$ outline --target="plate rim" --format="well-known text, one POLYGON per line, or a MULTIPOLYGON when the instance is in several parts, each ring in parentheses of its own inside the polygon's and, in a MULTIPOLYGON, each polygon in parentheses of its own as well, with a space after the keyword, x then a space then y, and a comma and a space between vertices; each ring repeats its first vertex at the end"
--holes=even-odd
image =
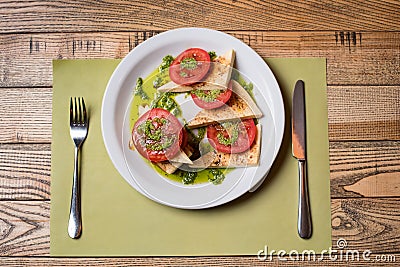
MULTIPOLYGON (((101 129, 104 143, 108 155, 114 166, 125 181, 137 191, 147 197, 155 201, 164 205, 171 206, 165 203, 161 202, 142 191, 139 185, 132 179, 126 177, 131 175, 124 160, 123 167, 113 154, 113 148, 108 139, 110 130, 106 128, 115 128, 106 126, 106 122, 111 116, 105 112, 105 107, 110 106, 115 107, 123 84, 131 70, 128 66, 134 66, 136 54, 140 53, 144 46, 170 35, 179 34, 185 32, 189 36, 195 31, 220 35, 243 46, 261 63, 266 70, 272 84, 278 95, 279 103, 276 103, 282 113, 276 115, 281 122, 282 126, 281 128, 274 127, 279 131, 275 141, 276 145, 271 165, 259 180, 239 195, 223 198, 218 201, 213 202, 209 205, 192 207, 192 209, 200 209, 212 207, 224 204, 237 198, 249 191, 253 192, 252 188, 258 186, 263 183, 270 169, 275 161, 282 144, 285 125, 285 109, 281 90, 277 81, 272 71, 264 59, 245 43, 233 36, 223 32, 206 28, 201 28, 191 27, 189 28, 179 28, 163 32, 152 37, 137 46, 125 56, 114 70, 107 84, 103 97, 101 111, 101 129), (111 88, 115 83, 120 86, 117 90, 111 88)), ((185 209, 191 209, 191 207, 184 206, 184 207, 172 205, 173 207, 185 209)), ((263 90, 259 92, 264 95, 263 90)), ((123 148, 120 143, 122 153, 123 148)), ((112 136, 116 137, 114 133, 112 136)))

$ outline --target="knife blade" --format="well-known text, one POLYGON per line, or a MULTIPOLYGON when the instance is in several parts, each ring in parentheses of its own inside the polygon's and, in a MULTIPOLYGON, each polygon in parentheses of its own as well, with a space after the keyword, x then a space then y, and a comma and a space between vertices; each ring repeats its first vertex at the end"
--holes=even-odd
POLYGON ((312 233, 311 211, 310 210, 308 188, 306 166, 306 124, 305 101, 305 94, 304 83, 302 80, 298 80, 295 85, 292 102, 292 152, 294 157, 298 160, 299 180, 298 219, 297 225, 298 229, 298 233, 301 238, 307 239, 311 237, 312 233))

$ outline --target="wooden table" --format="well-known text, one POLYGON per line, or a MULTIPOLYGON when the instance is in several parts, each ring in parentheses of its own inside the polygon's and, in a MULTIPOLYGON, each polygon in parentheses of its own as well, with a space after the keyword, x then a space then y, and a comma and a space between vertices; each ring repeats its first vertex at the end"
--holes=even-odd
MULTIPOLYGON (((50 237, 50 173, 51 167, 52 59, 97 58, 121 58, 142 41, 160 32, 173 28, 193 26, 217 29, 234 35, 249 45, 264 57, 327 57, 327 71, 331 183, 332 248, 340 238, 347 240, 347 248, 360 251, 371 250, 370 260, 332 260, 327 257, 322 261, 306 262, 314 266, 333 266, 370 263, 397 266, 400 259, 400 1, 328 1, 324 0, 304 1, 277 0, 265 2, 260 0, 184 1, 180 0, 170 1, 67 1, 4 1, 0 2, 0 252, 0 266, 87 265, 109 266, 113 264, 126 266, 161 265, 263 265, 269 263, 260 261, 254 256, 241 257, 95 258, 86 259, 49 257, 50 237)), ((305 262, 285 261, 275 257, 271 263, 287 266, 305 265, 305 262)))

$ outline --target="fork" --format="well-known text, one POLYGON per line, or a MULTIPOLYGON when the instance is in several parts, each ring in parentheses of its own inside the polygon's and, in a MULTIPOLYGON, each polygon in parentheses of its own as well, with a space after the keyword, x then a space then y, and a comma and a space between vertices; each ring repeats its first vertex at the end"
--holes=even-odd
POLYGON ((80 97, 76 98, 77 97, 71 98, 70 101, 70 134, 75 146, 74 165, 72 192, 70 210, 68 228, 68 233, 71 238, 79 238, 81 234, 82 229, 81 210, 80 192, 79 169, 79 161, 78 155, 81 147, 86 138, 88 131, 88 116, 85 105, 84 99, 80 97))

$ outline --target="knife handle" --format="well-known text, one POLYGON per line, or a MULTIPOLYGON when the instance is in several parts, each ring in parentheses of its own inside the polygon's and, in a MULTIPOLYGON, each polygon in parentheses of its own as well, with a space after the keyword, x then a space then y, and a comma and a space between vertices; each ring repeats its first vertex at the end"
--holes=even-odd
POLYGON ((301 238, 307 239, 311 237, 312 233, 312 228, 311 215, 309 201, 308 187, 306 171, 306 160, 298 160, 299 178, 299 190, 298 213, 298 233, 301 238))

